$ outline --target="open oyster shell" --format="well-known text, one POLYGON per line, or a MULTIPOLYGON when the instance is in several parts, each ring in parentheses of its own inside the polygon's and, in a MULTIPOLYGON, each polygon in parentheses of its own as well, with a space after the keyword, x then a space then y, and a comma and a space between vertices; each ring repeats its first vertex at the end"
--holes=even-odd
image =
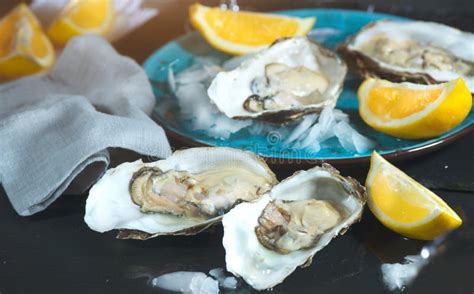
POLYGON ((462 77, 465 81, 471 92, 474 92, 474 34, 466 32, 441 24, 431 22, 415 21, 400 22, 384 20, 369 24, 337 49, 343 54, 350 67, 358 70, 363 77, 374 76, 396 82, 406 81, 430 84, 444 82, 462 77))
POLYGON ((321 250, 336 236, 344 233, 349 227, 360 219, 366 200, 365 188, 355 180, 349 177, 342 177, 337 170, 326 163, 321 167, 316 167, 306 171, 300 171, 272 188, 270 192, 254 202, 240 204, 234 208, 223 217, 224 234, 223 242, 226 252, 226 260, 227 270, 237 276, 241 277, 250 285, 256 289, 261 290, 270 288, 280 283, 299 266, 304 267, 310 264, 314 255, 321 250))
POLYGON ((268 48, 251 57, 234 70, 219 73, 208 88, 208 94, 212 102, 226 115, 231 118, 238 119, 252 118, 275 122, 283 122, 296 119, 308 113, 319 112, 326 106, 334 107, 342 88, 347 69, 345 63, 333 52, 310 41, 305 37, 296 37, 278 41, 268 48))
POLYGON ((144 164, 141 160, 129 163, 124 163, 108 171, 91 189, 86 204, 85 221, 91 229, 101 232, 119 229, 118 238, 146 239, 160 235, 188 235, 195 234, 220 221, 223 214, 239 203, 256 199, 269 190, 277 181, 274 175, 263 160, 252 153, 229 148, 193 148, 176 152, 167 159, 144 164))

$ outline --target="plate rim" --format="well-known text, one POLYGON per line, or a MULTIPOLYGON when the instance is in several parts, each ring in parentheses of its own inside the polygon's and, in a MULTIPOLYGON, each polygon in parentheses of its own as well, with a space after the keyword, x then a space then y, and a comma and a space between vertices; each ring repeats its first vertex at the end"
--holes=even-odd
MULTIPOLYGON (((398 161, 430 153, 457 141, 461 138, 469 134, 474 132, 474 124, 470 124, 464 128, 446 137, 425 145, 405 150, 396 150, 393 152, 379 152, 380 155, 389 160, 394 161, 398 161)), ((295 164, 312 165, 318 165, 322 163, 327 163, 335 165, 350 165, 361 164, 370 162, 371 155, 333 159, 327 159, 323 158, 317 159, 273 157, 257 154, 257 155, 265 160, 269 165, 291 165, 295 164)), ((167 128, 164 128, 167 137, 186 145, 188 147, 219 147, 219 146, 202 143, 177 133, 167 128)))

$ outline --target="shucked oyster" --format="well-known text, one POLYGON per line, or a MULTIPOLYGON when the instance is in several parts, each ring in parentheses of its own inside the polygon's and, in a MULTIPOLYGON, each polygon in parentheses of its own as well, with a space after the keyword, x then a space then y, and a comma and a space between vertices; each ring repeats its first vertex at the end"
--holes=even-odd
POLYGON ((319 240, 320 236, 330 229, 336 226, 342 220, 342 213, 333 205, 329 201, 311 199, 307 200, 291 201, 273 200, 266 205, 258 219, 258 224, 255 229, 255 233, 261 245, 268 249, 275 251, 282 254, 287 254, 297 250, 308 249, 315 245, 319 240))
POLYGON ((403 81, 420 82, 429 84, 449 81, 457 78, 463 77, 471 92, 474 92, 474 34, 458 30, 445 25, 435 23, 418 21, 401 22, 389 21, 380 21, 369 24, 338 49, 347 56, 347 61, 353 61, 351 65, 357 68, 363 76, 375 76, 394 81, 403 81))
POLYGON ((219 164, 206 170, 195 173, 183 171, 170 170, 166 172, 155 166, 144 166, 134 173, 130 181, 129 190, 132 201, 140 207, 140 211, 147 213, 163 213, 183 217, 206 219, 224 214, 228 210, 237 203, 241 201, 251 201, 266 188, 267 178, 259 176, 250 170, 244 165, 238 165, 219 164))
POLYGON ((257 118, 270 121, 281 122, 297 118, 308 113, 320 111, 324 106, 335 106, 338 97, 342 89, 342 85, 347 71, 345 63, 332 52, 323 48, 304 37, 293 38, 281 40, 242 63, 239 67, 231 71, 219 73, 209 87, 208 94, 210 98, 224 114, 231 118, 257 118))
POLYGON ((360 219, 366 200, 365 190, 355 179, 342 177, 337 171, 329 165, 325 164, 323 166, 300 172, 273 187, 270 192, 254 202, 240 204, 234 208, 223 217, 224 235, 223 242, 226 252, 226 260, 227 270, 235 275, 243 278, 249 285, 259 290, 270 288, 280 283, 299 266, 308 266, 316 253, 322 249, 336 236, 342 234, 354 223, 360 219))
POLYGON ((166 234, 191 234, 196 233, 219 221, 224 213, 240 202, 251 201, 259 198, 261 194, 266 192, 278 181, 263 160, 250 153, 228 148, 193 148, 176 152, 165 160, 149 163, 139 161, 122 164, 106 173, 91 189, 86 204, 85 220, 91 229, 102 232, 120 228, 119 237, 144 239, 154 236, 166 234))

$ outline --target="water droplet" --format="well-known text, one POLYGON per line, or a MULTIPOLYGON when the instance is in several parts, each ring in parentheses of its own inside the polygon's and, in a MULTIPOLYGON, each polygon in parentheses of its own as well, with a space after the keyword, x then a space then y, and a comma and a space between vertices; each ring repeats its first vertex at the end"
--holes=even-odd
POLYGON ((423 248, 421 252, 421 254, 422 258, 426 259, 430 257, 430 253, 428 249, 427 248, 423 248))

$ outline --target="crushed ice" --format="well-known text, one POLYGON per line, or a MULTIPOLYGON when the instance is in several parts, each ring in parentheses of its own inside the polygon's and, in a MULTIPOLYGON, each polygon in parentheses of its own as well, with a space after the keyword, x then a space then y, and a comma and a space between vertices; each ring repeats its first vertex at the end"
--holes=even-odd
POLYGON ((245 120, 233 120, 221 113, 208 97, 207 89, 212 81, 219 71, 233 69, 249 58, 249 56, 240 56, 229 59, 219 66, 213 59, 201 58, 198 63, 175 75, 173 71, 173 63, 168 66, 168 80, 169 86, 176 96, 182 115, 191 120, 192 131, 205 131, 208 136, 219 139, 227 139, 233 134, 245 129, 251 135, 266 135, 270 132, 277 132, 280 138, 287 138, 282 142, 285 147, 303 149, 318 152, 321 148, 321 144, 327 140, 335 138, 345 150, 355 153, 364 153, 371 150, 374 146, 373 142, 355 130, 350 124, 348 115, 340 110, 328 107, 324 108, 319 116, 315 114, 308 115, 298 122, 282 126, 275 125, 259 121, 245 120))
POLYGON ((189 294, 199 293, 206 294, 215 294, 219 292, 218 282, 205 274, 201 272, 188 272, 181 271, 177 272, 169 273, 153 278, 151 281, 152 286, 161 288, 161 289, 189 294))
MULTIPOLYGON (((173 84, 169 81, 171 89, 175 88, 174 94, 178 99, 178 104, 181 110, 181 113, 192 120, 192 130, 203 130, 207 132, 209 136, 224 139, 228 139, 231 134, 240 130, 250 125, 252 121, 236 121, 231 119, 220 113, 216 106, 211 103, 207 95, 207 88, 212 80, 218 72, 215 66, 209 65, 197 64, 176 75, 168 73, 168 75, 173 77, 173 84)), ((167 69, 172 72, 172 66, 167 69)))
POLYGON ((187 294, 215 294, 219 293, 219 286, 225 289, 236 289, 238 281, 233 277, 226 277, 222 268, 215 268, 210 271, 209 276, 202 272, 191 272, 181 271, 169 273, 156 277, 151 280, 151 285, 165 290, 179 292, 187 294))
POLYGON ((220 286, 226 289, 236 289, 238 283, 236 278, 232 276, 226 277, 222 268, 216 268, 209 271, 209 274, 217 280, 220 286))
POLYGON ((397 289, 399 290, 403 290, 417 277, 419 272, 428 262, 422 255, 418 255, 405 256, 405 262, 401 264, 402 263, 388 264, 382 264, 381 269, 383 277, 383 280, 387 288, 392 291, 397 289))

